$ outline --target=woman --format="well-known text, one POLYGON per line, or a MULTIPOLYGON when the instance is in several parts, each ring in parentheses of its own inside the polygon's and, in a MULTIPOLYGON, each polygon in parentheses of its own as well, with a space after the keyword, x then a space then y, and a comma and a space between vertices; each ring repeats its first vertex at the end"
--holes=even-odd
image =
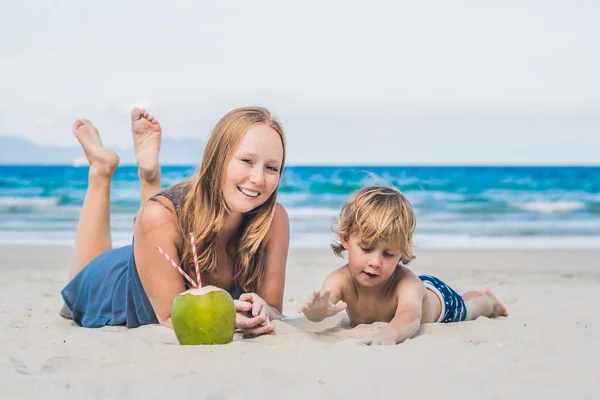
POLYGON ((202 285, 213 285, 229 291, 236 300, 236 327, 251 335, 271 333, 274 329, 270 321, 281 317, 286 263, 289 241, 289 220, 285 209, 275 201, 285 161, 285 136, 279 123, 263 108, 249 107, 232 110, 220 120, 207 141, 199 171, 189 179, 160 192, 160 169, 158 164, 161 130, 160 124, 143 110, 134 109, 132 113, 132 130, 141 187, 141 207, 135 219, 133 244, 112 250, 110 234, 110 182, 120 159, 115 153, 103 147, 98 132, 88 120, 76 121, 73 130, 84 150, 90 164, 88 187, 83 204, 75 241, 70 281, 62 292, 65 303, 61 315, 72 318, 80 326, 95 327, 124 324, 128 327, 157 323, 171 326, 170 314, 173 299, 187 288, 183 277, 155 248, 160 247, 191 276, 195 276, 189 233, 195 235, 202 285))

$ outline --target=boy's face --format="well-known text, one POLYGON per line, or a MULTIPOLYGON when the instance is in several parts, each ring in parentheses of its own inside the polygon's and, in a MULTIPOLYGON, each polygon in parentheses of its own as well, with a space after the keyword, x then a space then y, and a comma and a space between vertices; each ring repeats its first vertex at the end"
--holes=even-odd
POLYGON ((348 252, 348 264, 352 275, 357 282, 363 286, 372 287, 376 286, 385 282, 389 279, 395 270, 401 258, 401 251, 398 246, 385 242, 381 242, 370 246, 362 241, 358 235, 350 235, 350 237, 340 237, 341 243, 348 252))

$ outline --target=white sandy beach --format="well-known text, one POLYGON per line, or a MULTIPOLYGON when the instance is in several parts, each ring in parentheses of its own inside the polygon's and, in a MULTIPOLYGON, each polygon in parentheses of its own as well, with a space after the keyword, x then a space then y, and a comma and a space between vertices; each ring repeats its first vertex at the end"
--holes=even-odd
POLYGON ((245 340, 237 334, 234 342, 224 346, 179 346, 172 330, 159 326, 149 326, 130 330, 120 327, 85 329, 57 316, 62 303, 60 291, 66 281, 70 250, 58 248, 0 248, 0 391, 2 398, 149 398, 193 396, 211 399, 324 398, 328 399, 381 398, 437 398, 498 399, 544 398, 597 399, 600 395, 600 383, 596 369, 600 362, 600 252, 535 251, 505 252, 450 252, 418 251, 412 267, 416 273, 431 273, 445 280, 460 292, 483 285, 489 286, 509 310, 509 317, 492 320, 484 318, 466 323, 425 325, 418 337, 396 346, 371 348, 358 346, 346 337, 378 326, 361 326, 352 331, 340 327, 340 317, 317 325, 298 317, 295 311, 301 300, 321 283, 326 274, 345 262, 326 250, 292 250, 289 256, 284 309, 287 319, 277 323, 277 335, 245 340))

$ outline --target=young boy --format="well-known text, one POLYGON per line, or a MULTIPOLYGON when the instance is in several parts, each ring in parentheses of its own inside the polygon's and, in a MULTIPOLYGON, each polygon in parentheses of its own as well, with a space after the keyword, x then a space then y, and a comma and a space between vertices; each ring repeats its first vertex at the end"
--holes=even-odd
POLYGON ((360 343, 368 345, 388 345, 400 343, 416 335, 421 324, 437 322, 455 322, 475 319, 480 316, 490 317, 507 316, 506 309, 487 288, 466 292, 462 297, 440 280, 430 275, 417 276, 405 266, 416 257, 412 254, 412 235, 416 225, 416 219, 410 203, 398 189, 390 187, 373 186, 362 189, 342 207, 337 232, 340 242, 331 246, 338 257, 345 249, 348 253, 348 263, 330 274, 326 279, 321 290, 314 292, 313 297, 298 310, 309 320, 317 322, 346 309, 352 325, 367 324, 381 321, 390 323, 360 343))

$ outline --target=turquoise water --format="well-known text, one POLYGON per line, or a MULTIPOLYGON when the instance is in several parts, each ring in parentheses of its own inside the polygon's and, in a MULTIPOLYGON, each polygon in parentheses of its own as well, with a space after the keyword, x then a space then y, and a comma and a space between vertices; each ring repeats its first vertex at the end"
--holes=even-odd
MULTIPOLYGON (((287 209, 291 220, 292 246, 326 248, 332 239, 331 226, 340 207, 353 191, 366 184, 381 183, 396 185, 405 193, 415 208, 418 222, 414 240, 417 247, 424 248, 600 248, 600 167, 391 167, 286 167, 278 199, 287 209)), ((70 245, 73 240, 79 212, 87 183, 87 167, 57 166, 0 166, 0 243, 4 245, 70 245)), ((133 217, 139 204, 139 186, 136 167, 120 167, 115 174, 112 189, 112 228, 115 245, 130 243, 133 217)), ((196 166, 184 167, 166 167, 162 168, 163 186, 171 185, 194 173, 196 166)))

